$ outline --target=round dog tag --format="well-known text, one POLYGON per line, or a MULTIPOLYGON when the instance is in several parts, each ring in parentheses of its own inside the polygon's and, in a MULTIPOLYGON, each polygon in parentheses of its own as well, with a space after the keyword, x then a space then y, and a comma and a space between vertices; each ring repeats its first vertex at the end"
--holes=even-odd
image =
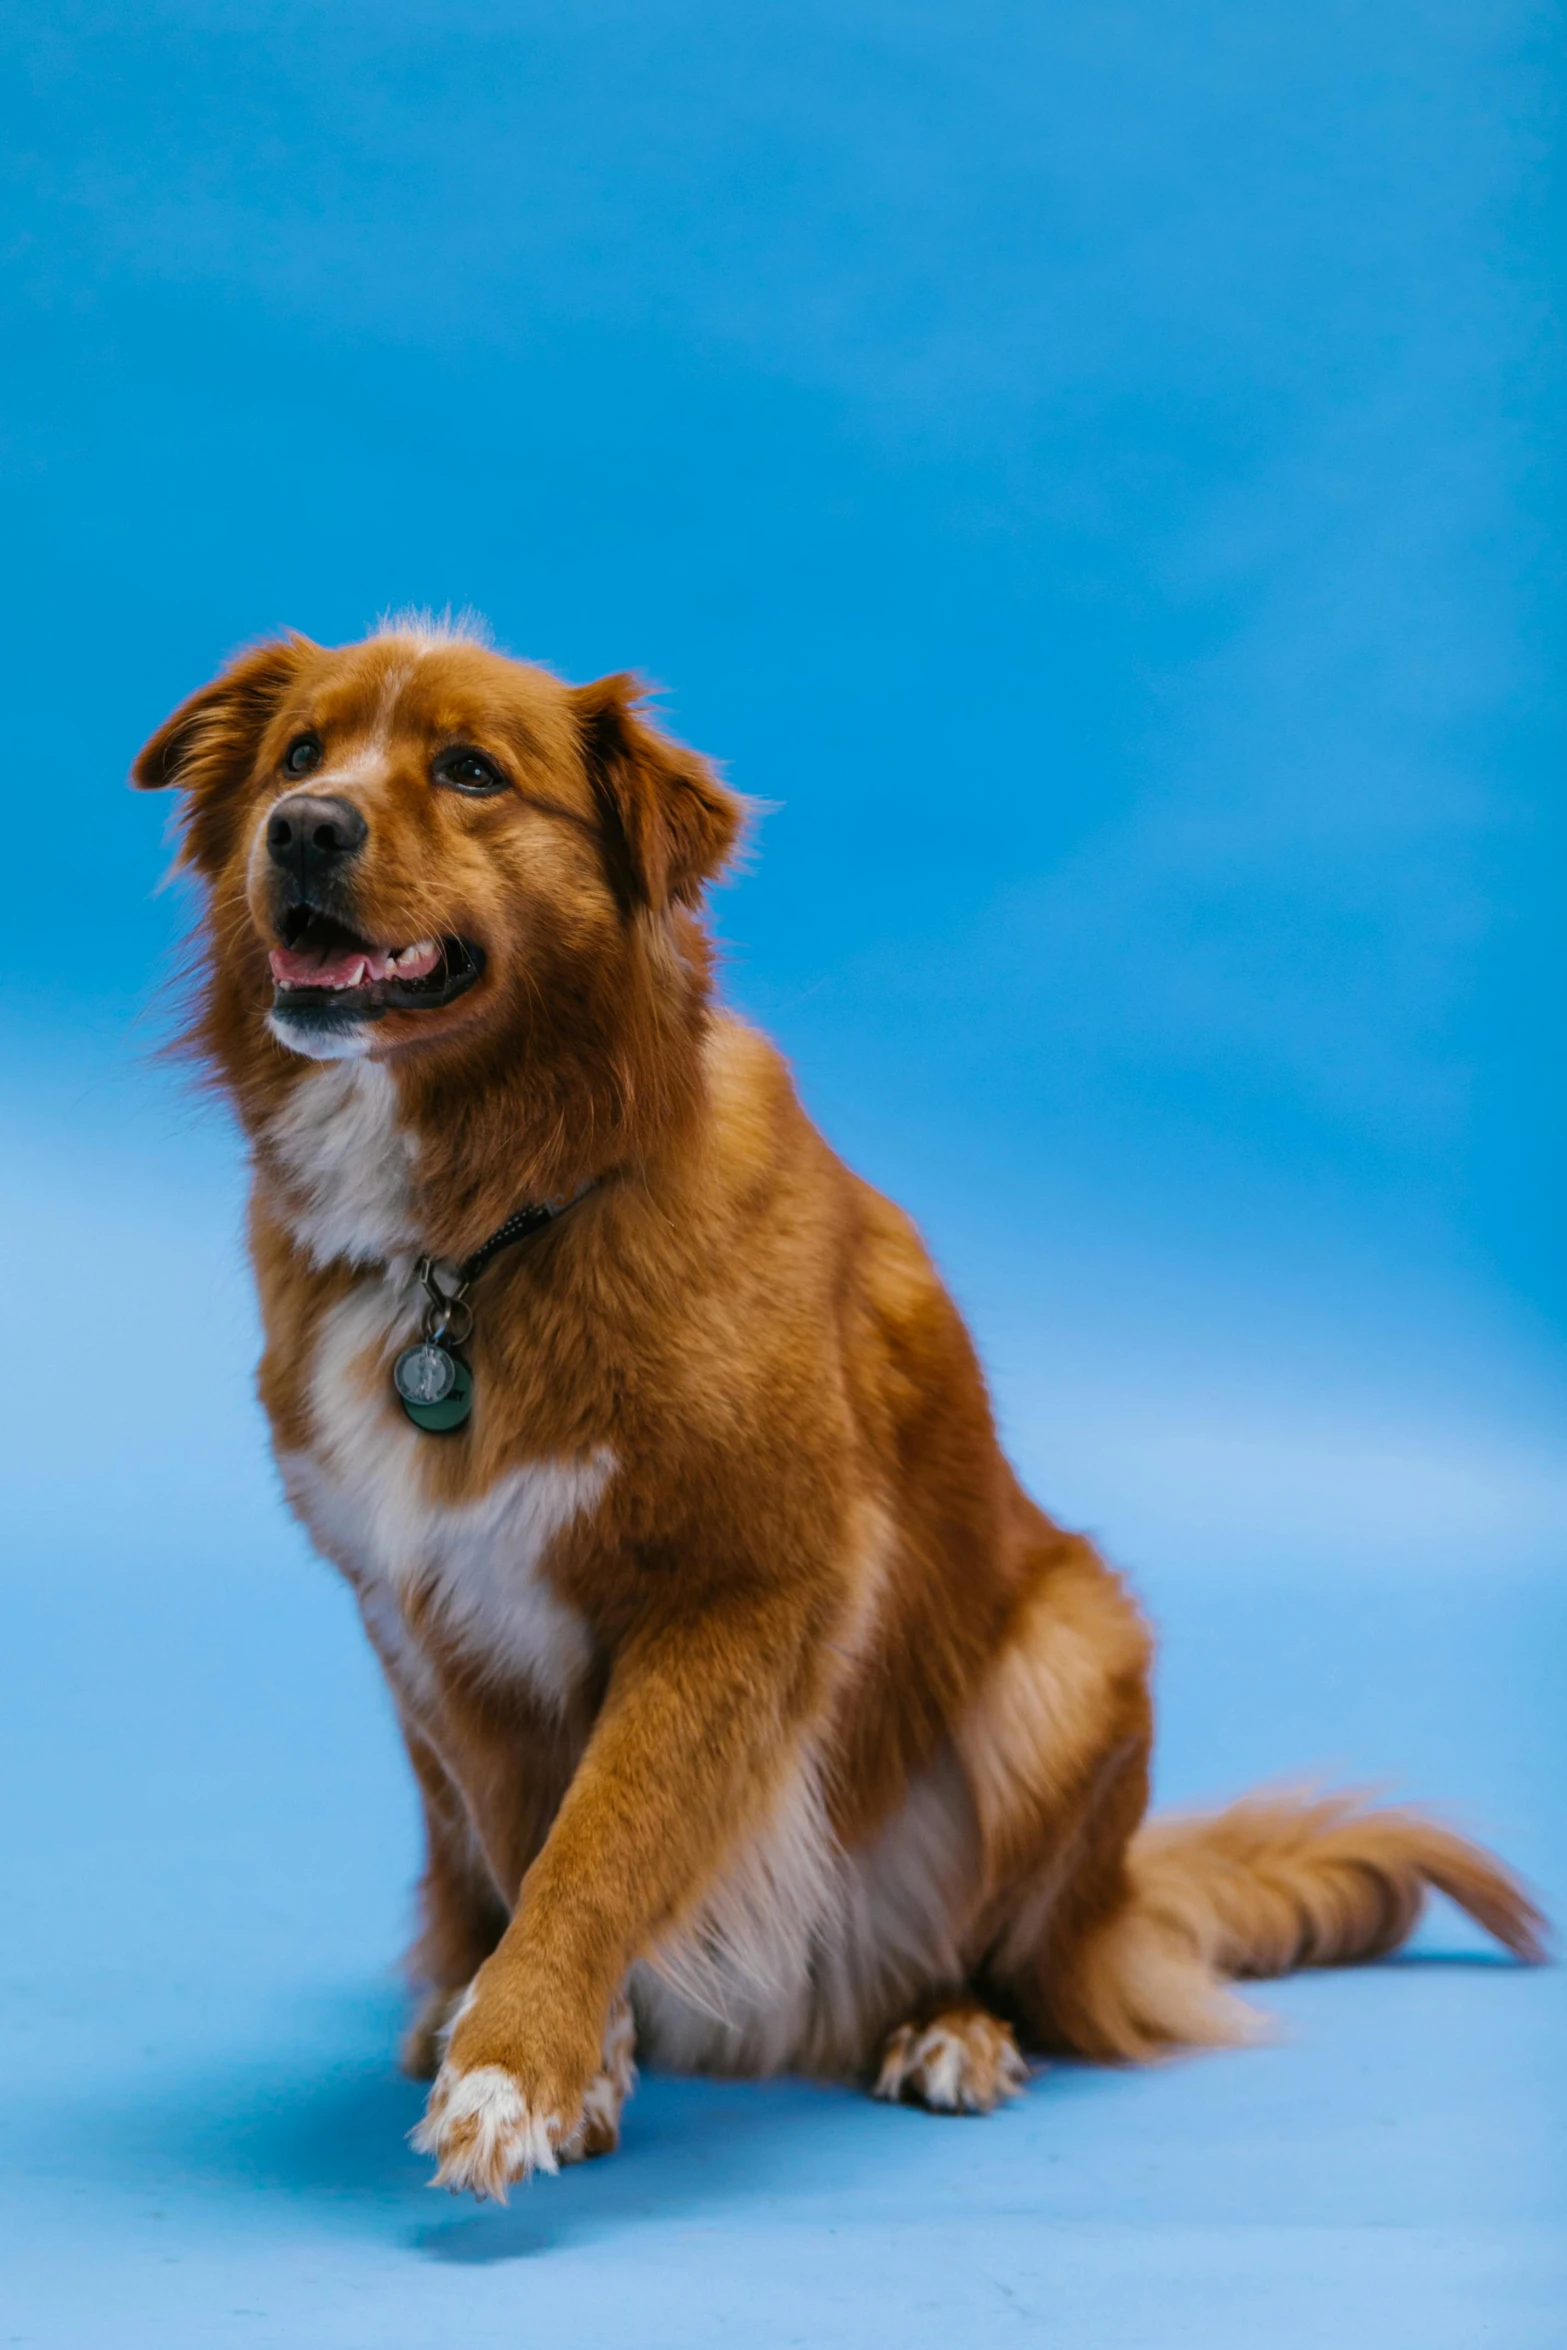
POLYGON ((428 1402, 411 1399, 399 1384, 399 1393, 405 1413, 415 1426, 427 1432, 449 1432, 466 1423, 472 1408, 472 1374, 468 1366, 459 1359, 443 1355, 445 1350, 428 1350, 442 1352, 444 1360, 450 1364, 453 1376, 452 1384, 439 1400, 428 1402))
POLYGON ((426 1406, 440 1404, 453 1392, 457 1378, 457 1363, 445 1349, 433 1341, 427 1340, 409 1347, 397 1357, 393 1373, 394 1384, 405 1404, 426 1406))

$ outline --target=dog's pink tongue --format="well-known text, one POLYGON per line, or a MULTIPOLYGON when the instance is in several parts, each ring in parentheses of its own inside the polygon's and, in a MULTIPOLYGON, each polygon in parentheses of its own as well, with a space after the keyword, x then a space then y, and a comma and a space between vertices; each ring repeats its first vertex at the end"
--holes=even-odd
POLYGON ((328 955, 302 946, 298 948, 273 948, 269 957, 272 977, 278 984, 330 988, 348 988, 366 984, 371 977, 380 975, 384 957, 369 958, 362 949, 345 949, 328 955))

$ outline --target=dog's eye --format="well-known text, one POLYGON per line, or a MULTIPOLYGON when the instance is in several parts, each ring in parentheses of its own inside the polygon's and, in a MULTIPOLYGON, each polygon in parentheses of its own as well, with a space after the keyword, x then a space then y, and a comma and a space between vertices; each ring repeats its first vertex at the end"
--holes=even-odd
POLYGON ((493 794, 507 789, 506 780, 487 757, 467 747, 458 747, 443 754, 436 762, 434 772, 436 779, 474 797, 493 794))
POLYGON ((289 775, 299 776, 307 774, 319 765, 323 754, 321 742, 315 734, 304 734, 294 740, 288 748, 282 765, 289 775))

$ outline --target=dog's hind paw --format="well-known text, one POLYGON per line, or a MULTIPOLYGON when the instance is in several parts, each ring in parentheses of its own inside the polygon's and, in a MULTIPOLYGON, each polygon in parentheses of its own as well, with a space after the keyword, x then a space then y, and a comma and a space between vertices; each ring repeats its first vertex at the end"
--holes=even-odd
POLYGON ((619 2144, 621 2109, 636 2085, 635 2026, 629 2001, 623 1994, 612 2008, 604 2039, 602 2068, 584 2093, 582 2120, 578 2131, 558 2148, 561 2162, 573 2162, 614 2152, 619 2144))
POLYGON ((1023 2090, 1030 2071, 1008 2026, 976 2003, 964 2002, 946 2007, 925 2020, 907 2023, 894 2030, 887 2039, 872 2094, 884 2100, 916 2102, 937 2113, 987 2113, 1023 2090))

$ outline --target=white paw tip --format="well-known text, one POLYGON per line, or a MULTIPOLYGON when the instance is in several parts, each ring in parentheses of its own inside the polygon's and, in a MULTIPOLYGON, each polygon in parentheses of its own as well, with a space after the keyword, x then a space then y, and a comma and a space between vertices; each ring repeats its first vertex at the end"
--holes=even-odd
POLYGON ((454 2070, 448 2062, 437 2077, 425 2116, 410 2135, 415 2149, 438 2157, 438 2167, 432 2184, 505 2203, 508 2184, 538 2171, 553 2173, 558 2169, 559 2115, 534 2115, 514 2077, 501 2066, 487 2065, 468 2071, 454 2070))

